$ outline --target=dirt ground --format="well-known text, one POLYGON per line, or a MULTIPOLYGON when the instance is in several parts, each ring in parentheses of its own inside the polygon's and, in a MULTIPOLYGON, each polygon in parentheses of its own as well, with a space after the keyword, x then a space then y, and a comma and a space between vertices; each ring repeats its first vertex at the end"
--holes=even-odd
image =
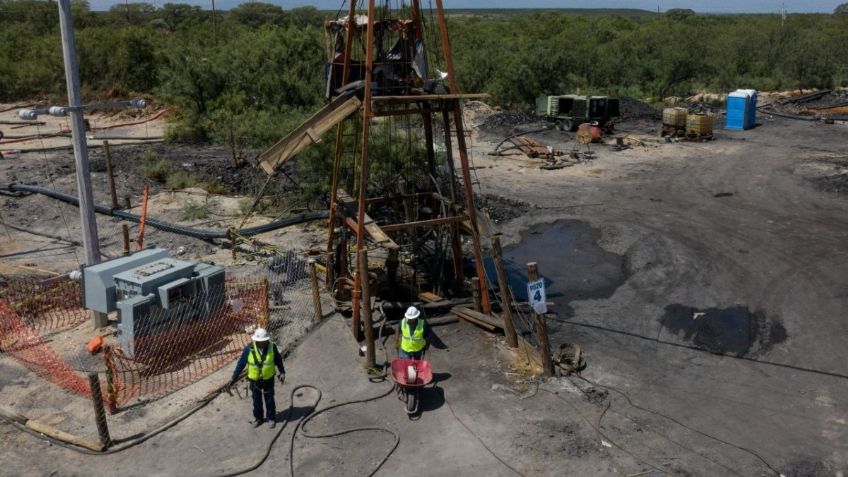
MULTIPOLYGON (((540 170, 538 160, 488 155, 504 136, 540 126, 530 117, 485 124, 492 112, 471 107, 473 174, 478 193, 504 241, 513 276, 523 273, 526 261, 538 261, 554 303, 548 320, 553 343, 578 342, 586 352, 587 368, 577 377, 534 382, 515 369, 502 341, 464 323, 436 329, 441 342, 431 355, 440 382, 426 391, 422 418, 411 422, 394 396, 337 410, 312 422, 309 432, 324 433, 352 426, 386 427, 400 434, 400 444, 378 476, 425 468, 425 475, 648 475, 835 476, 848 469, 848 377, 845 338, 848 214, 845 140, 848 127, 762 116, 758 128, 744 132, 716 131, 714 142, 664 142, 657 137, 658 122, 636 117, 619 125, 617 134, 640 139, 618 153, 606 145, 591 145, 594 156, 560 170, 540 170)), ((135 448, 113 456, 85 457, 47 445, 2 424, 2 475, 70 475, 112 472, 118 466, 128 475, 213 475, 254 464, 273 437, 269 428, 249 429, 249 402, 224 395, 189 420, 135 448), (143 467, 120 466, 128 462, 145 462, 143 467)), ((288 360, 289 378, 278 399, 282 410, 290 387, 312 382, 324 392, 320 407, 385 392, 388 385, 369 383, 354 356, 355 347, 339 318, 333 318, 302 343, 288 360)), ((362 475, 378 463, 393 444, 391 433, 372 431, 331 439, 296 438, 294 467, 298 475, 362 475)), ((291 423, 274 446, 270 457, 254 475, 287 473, 291 423)), ((565 152, 577 148, 572 134, 548 130, 532 137, 565 152)), ((19 171, 18 164, 0 164, 0 182, 19 171)), ((0 210, 6 217, 15 199, 1 197, 0 210)), ((312 391, 302 389, 298 409, 312 401, 312 391)), ((321 236, 306 230, 290 242, 321 236)), ((33 213, 28 209, 16 212, 16 221, 33 213)), ((28 235, 11 229, 10 236, 22 240, 28 235)), ((27 227, 42 227, 35 219, 27 227)))

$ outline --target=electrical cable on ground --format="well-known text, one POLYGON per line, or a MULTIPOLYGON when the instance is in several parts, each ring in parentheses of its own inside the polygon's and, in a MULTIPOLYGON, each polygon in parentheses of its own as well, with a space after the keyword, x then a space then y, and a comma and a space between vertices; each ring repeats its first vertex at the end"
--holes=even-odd
MULTIPOLYGON (((311 408, 314 410, 322 398, 322 393, 318 388, 307 384, 294 387, 290 393, 290 404, 286 412, 287 417, 267 446, 263 456, 256 462, 248 467, 240 470, 218 475, 214 477, 233 477, 241 475, 256 469, 266 462, 275 443, 287 426, 294 406, 295 393, 299 390, 309 388, 314 390, 317 394, 317 398, 311 408)), ((298 426, 309 415, 305 414, 298 422, 298 426)), ((294 430, 296 434, 297 429, 294 430)))
POLYGON ((669 346, 677 347, 723 357, 728 358, 789 369, 797 371, 828 376, 831 377, 848 380, 848 375, 834 372, 810 368, 806 368, 794 365, 761 360, 749 357, 716 352, 694 346, 662 340, 657 337, 653 337, 593 324, 566 320, 548 316, 548 320, 568 325, 593 329, 610 333, 618 334, 669 346))
MULTIPOLYGON (((666 475, 672 476, 672 474, 646 461, 620 445, 610 438, 597 426, 593 423, 581 412, 577 406, 567 399, 552 391, 540 387, 539 390, 547 393, 565 402, 576 411, 581 418, 602 438, 611 445, 625 453, 638 462, 666 475)), ((607 410, 609 407, 609 401, 608 403, 607 410)))
POLYGON ((398 447, 400 441, 400 437, 395 431, 385 428, 374 426, 366 426, 346 429, 325 434, 310 434, 306 431, 305 427, 311 420, 325 412, 344 406, 375 401, 383 398, 391 394, 395 390, 393 385, 386 392, 373 397, 333 404, 319 411, 309 414, 299 421, 295 428, 289 447, 290 477, 294 477, 294 446, 298 431, 299 429, 303 437, 315 439, 336 437, 357 432, 374 431, 389 433, 395 438, 390 450, 386 454, 367 475, 367 477, 373 476, 384 464, 388 460, 398 447))
POLYGON ((704 432, 698 429, 689 426, 672 417, 656 411, 635 404, 627 394, 614 386, 599 384, 589 379, 579 375, 574 376, 594 386, 611 390, 622 396, 632 407, 666 419, 684 428, 708 438, 725 445, 744 452, 754 457, 764 464, 768 469, 778 476, 782 474, 759 454, 752 450, 732 443, 704 432))
POLYGON ((453 408, 445 396, 444 401, 453 416, 484 448, 490 454, 504 466, 511 470, 514 473, 522 477, 526 477, 525 475, 516 469, 500 457, 482 440, 480 436, 471 429, 462 419, 458 417, 453 408))
MULTIPOLYGON (((310 420, 328 411, 344 406, 374 401, 384 398, 394 391, 393 385, 388 391, 373 397, 342 402, 314 412, 322 397, 322 393, 317 387, 304 383, 293 388, 290 394, 291 403, 286 412, 290 417, 294 406, 295 394, 302 389, 311 388, 319 395, 311 407, 313 411, 304 415, 298 422, 291 440, 289 449, 290 475, 294 477, 293 457, 294 453, 294 443, 298 430, 302 431, 301 436, 314 439, 335 437, 356 432, 371 431, 385 432, 394 436, 394 441, 391 448, 372 471, 367 476, 372 476, 376 473, 395 451, 400 441, 399 435, 390 429, 373 426, 367 426, 347 429, 326 434, 318 435, 307 433, 304 427, 310 420)), ((184 420, 208 404, 224 390, 224 386, 215 390, 193 407, 177 418, 133 442, 101 452, 90 451, 52 438, 39 433, 0 413, 0 418, 20 430, 32 435, 37 438, 81 454, 100 456, 114 454, 138 445, 167 430, 184 420)), ((268 445, 265 452, 259 461, 244 469, 220 475, 215 477, 232 477, 244 474, 258 468, 266 462, 274 445, 290 421, 286 419, 268 445)))
MULTIPOLYGON (((697 455, 712 464, 723 468, 729 472, 740 477, 745 477, 741 473, 721 463, 716 461, 701 453, 684 445, 668 436, 655 431, 656 433, 670 442, 687 451, 697 455)), ((632 418, 622 413, 612 410, 610 401, 607 406, 601 415, 598 419, 598 427, 602 428, 602 421, 607 412, 611 411, 632 422, 637 423, 632 418)), ((572 379, 568 378, 571 383, 582 392, 587 398, 591 398, 589 392, 576 385, 572 379)))

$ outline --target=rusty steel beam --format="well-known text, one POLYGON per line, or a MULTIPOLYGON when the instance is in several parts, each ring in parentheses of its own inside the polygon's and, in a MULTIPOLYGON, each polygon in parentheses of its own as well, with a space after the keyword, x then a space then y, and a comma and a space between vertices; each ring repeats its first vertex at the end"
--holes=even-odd
POLYGON ((422 192, 418 193, 399 195, 395 197, 384 197, 368 198, 366 201, 369 205, 379 203, 385 202, 407 198, 428 197, 433 195, 433 192, 422 192))
POLYGON ((400 116, 418 114, 424 114, 436 112, 440 112, 440 109, 426 108, 409 108, 407 109, 391 110, 375 111, 373 114, 374 117, 379 117, 400 116))
MULTIPOLYGON (((327 264, 332 263, 335 222, 334 210, 333 206, 337 199, 336 195, 338 188, 339 170, 343 153, 343 142, 344 120, 337 125, 335 151, 333 166, 330 208, 328 220, 328 238, 326 254, 327 264)), ((350 0, 345 45, 343 56, 343 62, 342 85, 346 84, 348 79, 348 71, 350 67, 351 46, 353 37, 353 30, 352 23, 356 26, 354 17, 357 0, 350 0)), ((331 286, 330 280, 333 275, 330 273, 325 274, 326 286, 331 286)))
POLYGON ((454 216, 450 217, 446 217, 420 221, 395 224, 385 225, 381 226, 381 229, 385 232, 393 232, 412 228, 431 227, 455 223, 467 220, 467 216, 454 216))
MULTIPOLYGON (((375 46, 374 41, 374 20, 376 13, 375 0, 368 0, 368 20, 366 38, 366 58, 365 81, 362 114, 362 151, 361 155, 358 197, 357 224, 365 224, 366 194, 368 179, 368 171, 370 123, 372 116, 372 73, 374 60, 373 55, 375 46)), ((352 302, 353 313, 352 320, 352 330, 354 337, 358 340, 360 336, 360 295, 355 292, 352 302)), ((364 247, 364 233, 356 233, 356 246, 357 260, 364 247)), ((359 291, 361 287, 361 274, 357 273, 355 277, 354 291, 359 291)))
POLYGON ((490 97, 490 95, 486 93, 470 93, 466 94, 453 93, 449 94, 420 94, 404 96, 382 96, 374 97, 373 100, 376 103, 396 103, 398 104, 422 101, 445 100, 479 99, 486 99, 490 97))
MULTIPOLYGON (((472 227, 471 226, 472 247, 475 257, 477 272, 480 282, 482 293, 482 308, 484 313, 491 313, 491 308, 488 290, 488 285, 483 265, 483 260, 477 230, 477 224, 476 213, 473 202, 473 190, 470 173, 469 161, 464 133, 461 105, 459 101, 454 101, 454 119, 457 141, 460 157, 466 207, 472 227)), ((459 94, 455 73, 442 0, 436 0, 437 12, 440 36, 448 77, 452 99, 469 99, 475 96, 459 94)), ((453 160, 452 156, 448 158, 449 162, 453 160)))

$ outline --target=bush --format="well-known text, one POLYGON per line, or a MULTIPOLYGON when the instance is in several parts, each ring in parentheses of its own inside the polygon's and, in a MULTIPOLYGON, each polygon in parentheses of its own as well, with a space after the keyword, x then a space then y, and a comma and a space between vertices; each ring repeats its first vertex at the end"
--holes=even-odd
POLYGON ((202 186, 204 190, 206 190, 209 194, 213 194, 222 195, 226 192, 226 188, 224 184, 217 180, 213 180, 205 183, 202 186))
POLYGON ((196 186, 200 183, 196 175, 190 172, 182 170, 177 170, 169 174, 166 181, 166 187, 173 189, 183 189, 196 186))
POLYGON ((189 221, 203 219, 207 218, 209 215, 209 209, 207 204, 194 205, 190 204, 181 209, 181 220, 189 221))
POLYGON ((137 158, 142 163, 139 167, 141 174, 145 177, 156 182, 163 183, 167 180, 172 171, 171 164, 164 159, 159 158, 153 151, 146 151, 137 158))

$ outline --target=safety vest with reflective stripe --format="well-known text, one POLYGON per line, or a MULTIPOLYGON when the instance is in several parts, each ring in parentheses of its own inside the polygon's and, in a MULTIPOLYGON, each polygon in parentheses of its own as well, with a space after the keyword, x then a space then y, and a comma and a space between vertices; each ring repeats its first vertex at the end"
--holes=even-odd
POLYGON ((424 320, 419 319, 414 332, 411 329, 407 320, 404 318, 401 328, 402 333, 401 348, 404 352, 411 353, 415 353, 423 350, 426 344, 426 341, 424 337, 424 320))
POLYGON ((250 381, 264 380, 263 381, 272 379, 275 375, 274 350, 274 346, 271 342, 267 346, 264 360, 260 363, 261 352, 253 342, 251 351, 248 356, 248 369, 247 376, 250 381))

